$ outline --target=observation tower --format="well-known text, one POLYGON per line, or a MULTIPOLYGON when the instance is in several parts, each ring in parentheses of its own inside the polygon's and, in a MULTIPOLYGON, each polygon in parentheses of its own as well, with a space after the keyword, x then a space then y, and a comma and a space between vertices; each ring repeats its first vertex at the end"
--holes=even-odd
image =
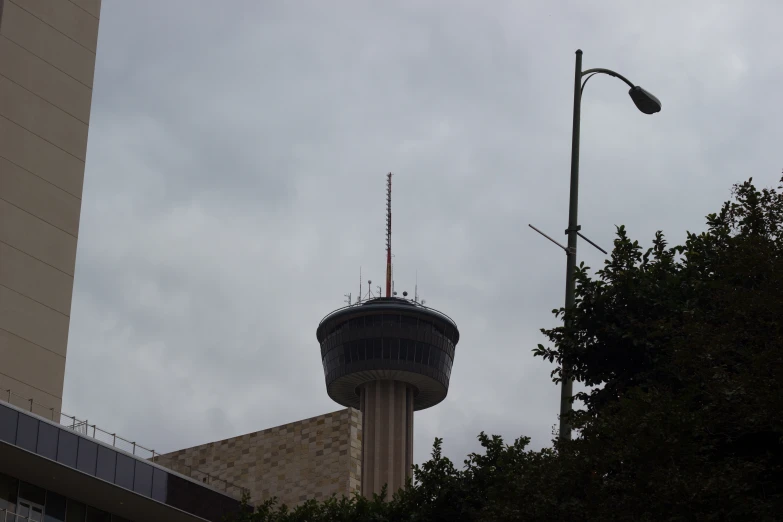
POLYGON ((391 174, 387 176, 387 245, 386 296, 373 296, 369 280, 367 296, 349 304, 328 314, 320 323, 316 333, 321 349, 327 392, 332 399, 343 406, 360 409, 363 421, 362 442, 362 494, 369 497, 387 484, 388 497, 404 485, 411 472, 413 461, 413 412, 434 406, 444 400, 447 395, 459 332, 455 322, 445 314, 423 305, 416 294, 411 300, 404 291, 401 298, 392 289, 391 244, 391 174))

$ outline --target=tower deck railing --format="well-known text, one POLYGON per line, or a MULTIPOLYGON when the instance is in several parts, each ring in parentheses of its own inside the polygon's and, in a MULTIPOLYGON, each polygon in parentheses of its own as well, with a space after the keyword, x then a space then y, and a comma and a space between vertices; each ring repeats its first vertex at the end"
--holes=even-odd
MULTIPOLYGON (((36 402, 32 398, 28 398, 18 394, 9 389, 0 390, 0 399, 18 407, 20 406, 12 401, 13 397, 20 398, 31 413, 35 405, 39 411, 49 411, 49 414, 41 416, 71 430, 154 463, 165 466, 158 461, 162 454, 116 434, 102 429, 86 420, 80 419, 36 402)), ((247 488, 225 480, 214 475, 188 465, 177 464, 177 468, 172 470, 190 477, 241 500, 243 493, 250 492, 247 488)), ((4 521, 0 517, 0 522, 4 521)))
MULTIPOLYGON (((426 310, 437 315, 441 316, 456 325, 456 322, 446 314, 436 309, 428 307, 415 300, 396 297, 391 299, 396 299, 410 305, 412 305, 417 308, 426 310)), ((319 323, 319 325, 332 316, 344 310, 362 306, 377 299, 387 299, 385 298, 372 297, 371 299, 360 301, 335 309, 324 316, 319 323)), ((389 300, 389 304, 395 304, 393 300, 389 300)), ((369 308, 366 310, 370 310, 373 308, 369 308)))

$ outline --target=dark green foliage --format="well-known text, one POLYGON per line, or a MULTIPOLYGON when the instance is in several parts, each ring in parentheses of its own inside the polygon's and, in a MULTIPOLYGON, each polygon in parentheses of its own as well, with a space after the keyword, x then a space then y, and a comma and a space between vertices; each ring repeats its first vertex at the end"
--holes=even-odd
POLYGON ((684 246, 668 247, 660 231, 646 252, 620 226, 611 259, 593 280, 584 266, 578 268, 578 304, 568 315, 570 325, 544 331, 556 348, 539 347, 536 353, 550 360, 573 365, 575 378, 595 388, 580 396, 587 408, 574 415, 574 425, 582 430, 575 447, 595 461, 595 470, 601 478, 600 501, 605 502, 604 517, 614 509, 631 519, 672 520, 776 519, 773 506, 783 500, 783 422, 779 415, 783 406, 783 195, 773 190, 757 190, 750 181, 734 187, 733 200, 725 204, 719 213, 707 216, 707 232, 688 235, 684 246))
MULTIPOLYGON (((539 346, 533 353, 559 365, 564 362, 573 368, 574 377, 592 388, 578 397, 586 406, 572 415, 579 435, 574 441, 539 451, 527 450, 527 437, 506 445, 498 436, 479 435, 484 453, 470 455, 460 470, 441 454, 441 439, 436 439, 431 460, 414 468, 414 481, 389 500, 355 498, 306 503, 292 511, 267 502, 241 521, 343 521, 550 521, 555 520, 602 521, 783 520, 783 235, 783 194, 772 189, 758 190, 750 181, 734 187, 733 198, 716 214, 707 215, 707 231, 688 235, 684 245, 669 247, 660 231, 646 251, 619 226, 611 259, 592 277, 588 266, 577 267, 577 306, 568 312, 568 325, 543 331, 553 347, 539 346)), ((558 381, 560 367, 552 375, 558 381)))

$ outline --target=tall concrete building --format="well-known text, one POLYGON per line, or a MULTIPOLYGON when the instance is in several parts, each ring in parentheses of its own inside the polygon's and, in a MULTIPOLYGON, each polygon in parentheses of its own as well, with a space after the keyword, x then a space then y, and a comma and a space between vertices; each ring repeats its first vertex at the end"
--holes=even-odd
POLYGON ((225 483, 222 491, 193 477, 182 475, 152 463, 139 454, 137 443, 118 448, 121 439, 73 418, 63 418, 60 414, 84 173, 101 0, 0 0, 0 520, 69 522, 220 521, 225 514, 240 509, 235 486, 225 483))
POLYGON ((154 521, 219 522, 228 513, 239 510, 239 488, 226 482, 219 486, 155 465, 139 454, 140 446, 117 437, 83 421, 60 415, 90 113, 101 0, 0 0, 0 521, 107 522, 154 521))
POLYGON ((10 402, 25 407, 31 406, 27 398, 34 400, 33 411, 48 418, 61 407, 87 143, 101 0, 0 0, 0 391, 9 394, 10 402))

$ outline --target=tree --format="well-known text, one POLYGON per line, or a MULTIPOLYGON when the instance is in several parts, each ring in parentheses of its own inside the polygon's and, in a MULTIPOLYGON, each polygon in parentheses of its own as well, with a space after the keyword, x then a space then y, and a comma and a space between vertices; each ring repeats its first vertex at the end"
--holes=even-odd
POLYGON ((441 452, 442 441, 436 438, 431 460, 414 468, 414 480, 390 497, 330 499, 321 503, 310 501, 292 511, 268 501, 243 519, 248 522, 351 521, 549 521, 559 519, 590 521, 780 520, 783 512, 783 228, 783 193, 770 189, 757 190, 751 180, 735 186, 731 198, 718 213, 707 216, 707 231, 688 235, 684 245, 669 247, 661 231, 656 234, 651 248, 645 250, 619 226, 611 258, 594 276, 584 264, 577 268, 577 297, 574 309, 553 311, 568 320, 560 327, 542 330, 553 346, 538 345, 533 354, 558 364, 552 378, 558 382, 564 363, 573 369, 572 375, 591 389, 576 396, 586 405, 572 414, 578 438, 540 451, 527 450, 529 439, 523 437, 508 445, 498 436, 479 435, 483 453, 469 455, 459 470, 441 452))
POLYGON ((707 216, 707 232, 687 235, 686 244, 669 248, 661 232, 657 232, 652 248, 645 251, 619 226, 612 256, 594 280, 582 265, 577 272, 577 304, 572 311, 557 310, 558 315, 566 314, 568 325, 543 331, 555 348, 538 347, 535 354, 573 367, 575 378, 594 389, 578 395, 586 409, 574 414, 574 423, 582 434, 572 447, 590 461, 600 479, 601 517, 624 512, 629 520, 770 520, 778 518, 783 500, 783 324, 783 195, 773 189, 758 190, 750 180, 734 187, 732 200, 724 204, 720 212, 707 216))

